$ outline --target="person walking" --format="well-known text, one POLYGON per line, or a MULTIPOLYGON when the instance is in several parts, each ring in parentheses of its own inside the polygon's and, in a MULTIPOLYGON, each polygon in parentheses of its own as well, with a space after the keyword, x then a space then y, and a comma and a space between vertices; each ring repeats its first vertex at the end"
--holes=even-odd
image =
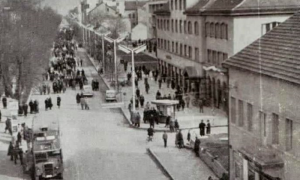
POLYGON ((176 136, 177 136, 176 140, 177 138, 177 143, 180 150, 183 146, 184 148, 184 141, 183 136, 181 132, 181 130, 180 129, 176 136))
POLYGON ((85 108, 85 103, 86 105, 85 99, 82 95, 80 98, 80 102, 82 110, 86 109, 85 108))
POLYGON ((190 144, 191 139, 191 135, 190 130, 188 130, 187 139, 188 143, 190 144))
POLYGON ((175 119, 174 125, 175 131, 179 130, 179 126, 180 127, 177 119, 175 119))
POLYGON ((7 118, 5 125, 6 125, 5 129, 5 133, 6 133, 7 129, 10 134, 11 136, 12 134, 12 123, 10 118, 7 118))
POLYGON ((196 137, 194 145, 194 151, 197 157, 199 157, 200 143, 201 143, 199 138, 197 137, 196 137))
POLYGON ((59 95, 57 98, 57 105, 60 110, 61 101, 61 97, 59 95))
POLYGON ((81 98, 78 92, 76 96, 76 102, 78 106, 80 104, 80 100, 81 98))
POLYGON ((149 94, 149 91, 150 87, 148 81, 145 85, 145 89, 147 94, 149 94))
MULTIPOLYGON (((27 117, 28 111, 28 106, 25 102, 23 105, 24 116, 27 117)), ((1 117, 0 120, 1 122, 1 117)))
POLYGON ((17 135, 17 143, 16 144, 20 146, 21 144, 22 146, 22 136, 20 130, 17 135))
POLYGON ((206 134, 209 135, 211 132, 211 127, 210 122, 211 121, 207 120, 206 130, 206 134))
POLYGON ((159 89, 161 89, 162 83, 162 78, 159 78, 158 83, 159 81, 159 89))
POLYGON ((83 65, 83 61, 84 60, 80 59, 80 64, 82 68, 83 65))
POLYGON ((34 109, 35 113, 39 113, 39 103, 36 99, 33 104, 34 104, 34 109))
POLYGON ((13 161, 13 148, 14 150, 13 144, 11 141, 9 144, 8 151, 7 155, 10 156, 10 160, 13 161))
POLYGON ((87 101, 86 97, 84 97, 85 101, 83 102, 85 102, 84 107, 85 105, 85 110, 89 110, 90 109, 88 104, 87 101))
POLYGON ((174 132, 174 120, 173 122, 172 118, 170 118, 170 125, 169 125, 171 133, 172 132, 174 132))
POLYGON ((206 125, 205 124, 202 119, 201 122, 199 125, 200 132, 200 136, 204 136, 205 134, 205 129, 206 125))
POLYGON ((168 136, 166 132, 165 130, 162 137, 164 142, 164 146, 166 149, 167 145, 167 142, 168 136))
POLYGON ((138 87, 136 90, 136 94, 137 98, 140 98, 140 91, 138 87))
POLYGON ((135 122, 137 127, 140 127, 141 116, 140 116, 139 112, 137 112, 136 117, 136 122, 135 122))
POLYGON ((4 96, 2 99, 3 108, 6 109, 7 107, 7 98, 4 96))
POLYGON ((189 108, 190 102, 190 96, 188 94, 185 99, 187 108, 189 108))
POLYGON ((204 113, 203 106, 204 106, 203 101, 201 98, 199 101, 199 105, 200 113, 204 113))
POLYGON ((141 93, 140 98, 140 104, 142 108, 144 107, 144 103, 145 99, 143 95, 141 93))
POLYGON ((169 116, 167 116, 166 121, 165 127, 168 127, 169 126, 171 117, 169 116))

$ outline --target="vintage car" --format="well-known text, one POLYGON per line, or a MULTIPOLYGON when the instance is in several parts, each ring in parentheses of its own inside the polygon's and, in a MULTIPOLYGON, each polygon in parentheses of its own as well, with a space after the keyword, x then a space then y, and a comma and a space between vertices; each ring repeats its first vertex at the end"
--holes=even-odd
POLYGON ((82 92, 84 97, 93 97, 94 95, 94 93, 91 85, 84 85, 83 88, 83 92, 82 92))
POLYGON ((106 102, 113 101, 117 101, 117 92, 114 90, 106 90, 105 97, 106 102))

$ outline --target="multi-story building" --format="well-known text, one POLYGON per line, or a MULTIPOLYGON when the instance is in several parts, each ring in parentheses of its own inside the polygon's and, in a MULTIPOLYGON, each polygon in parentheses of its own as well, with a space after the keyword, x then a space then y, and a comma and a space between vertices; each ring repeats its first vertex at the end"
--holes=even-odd
POLYGON ((200 63, 200 55, 199 46, 202 38, 201 37, 199 29, 197 29, 197 33, 193 35, 190 23, 189 24, 189 28, 188 30, 187 17, 183 12, 188 8, 194 5, 198 1, 194 0, 168 0, 170 1, 160 9, 155 12, 156 18, 156 24, 155 24, 157 35, 157 56, 159 60, 159 65, 161 72, 167 74, 167 76, 175 80, 176 84, 184 87, 185 92, 192 91, 199 92, 199 78, 204 76, 201 64, 200 63))
POLYGON ((299 179, 300 175, 300 130, 300 106, 298 105, 300 88, 299 70, 300 64, 300 13, 297 13, 274 29, 267 33, 262 37, 224 62, 224 67, 228 68, 229 85, 231 86, 229 93, 230 118, 229 129, 230 159, 230 180, 294 180, 299 179))
POLYGON ((123 16, 127 18, 129 18, 129 19, 131 23, 131 27, 134 28, 138 23, 138 8, 143 6, 148 2, 146 1, 125 1, 125 3, 124 8, 125 6, 124 14, 123 16))
POLYGON ((198 2, 181 0, 169 0, 169 5, 162 10, 156 12, 158 52, 158 57, 160 61, 160 66, 162 70, 172 76, 172 71, 175 76, 181 76, 185 83, 182 83, 189 89, 199 92, 201 98, 205 98, 208 102, 216 107, 226 110, 228 101, 227 96, 229 87, 227 81, 226 70, 221 67, 221 63, 226 59, 239 51, 288 18, 299 9, 300 1, 289 0, 280 2, 271 0, 266 3, 253 0, 198 0, 198 2))

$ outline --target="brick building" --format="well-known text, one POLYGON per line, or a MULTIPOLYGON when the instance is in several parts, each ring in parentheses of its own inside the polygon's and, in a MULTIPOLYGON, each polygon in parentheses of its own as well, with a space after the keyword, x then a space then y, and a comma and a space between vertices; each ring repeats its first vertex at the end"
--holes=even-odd
POLYGON ((271 180, 275 179, 286 180, 295 180, 300 178, 300 107, 298 103, 300 99, 299 93, 300 89, 299 69, 300 65, 300 13, 293 16, 235 55, 225 61, 224 67, 228 68, 228 73, 230 89, 229 94, 230 117, 229 130, 230 158, 230 180, 271 180))

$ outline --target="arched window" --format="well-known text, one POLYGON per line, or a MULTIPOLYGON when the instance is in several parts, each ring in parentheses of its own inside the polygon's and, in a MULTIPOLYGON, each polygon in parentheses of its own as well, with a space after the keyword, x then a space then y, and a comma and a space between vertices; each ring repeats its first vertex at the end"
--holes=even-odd
POLYGON ((172 18, 171 23, 172 32, 174 32, 174 20, 172 18))
POLYGON ((178 22, 179 21, 175 20, 175 32, 178 33, 178 22))
POLYGON ((180 20, 179 23, 179 32, 182 33, 182 20, 180 20))
POLYGON ((214 37, 215 35, 215 30, 214 23, 210 23, 210 37, 214 37))
POLYGON ((221 34, 220 27, 219 23, 216 23, 215 28, 215 37, 217 38, 221 38, 221 34))
POLYGON ((199 35, 199 28, 197 20, 194 24, 194 31, 195 35, 199 35))
POLYGON ((191 34, 192 34, 192 24, 189 20, 188 25, 188 33, 191 34))
POLYGON ((209 22, 206 22, 205 25, 205 36, 208 37, 210 36, 210 26, 209 22))

